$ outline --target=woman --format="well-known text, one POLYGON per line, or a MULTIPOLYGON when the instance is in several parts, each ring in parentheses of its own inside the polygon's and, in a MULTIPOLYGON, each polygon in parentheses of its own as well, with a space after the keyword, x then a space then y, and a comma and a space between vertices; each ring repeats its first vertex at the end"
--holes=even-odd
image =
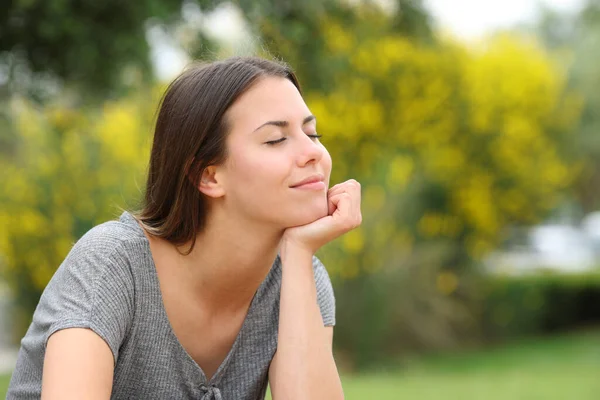
POLYGON ((303 101, 297 79, 287 66, 258 58, 234 58, 188 69, 169 86, 161 104, 154 135, 144 206, 138 214, 123 213, 119 220, 96 226, 77 242, 44 291, 22 344, 7 399, 43 398, 48 399, 263 399, 269 382, 274 399, 339 399, 344 397, 331 349, 335 318, 333 293, 327 272, 313 253, 323 245, 360 224, 360 186, 354 179, 328 188, 332 160, 316 133, 316 121, 303 101))

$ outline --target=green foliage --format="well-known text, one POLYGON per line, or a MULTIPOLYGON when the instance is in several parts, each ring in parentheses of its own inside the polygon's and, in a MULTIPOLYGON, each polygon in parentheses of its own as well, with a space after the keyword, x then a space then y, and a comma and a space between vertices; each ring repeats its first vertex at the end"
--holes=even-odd
MULTIPOLYGON (((186 0, 142 0, 133 2, 78 0, 29 0, 8 2, 0 15, 0 64, 9 74, 9 91, 24 90, 34 98, 44 98, 56 83, 56 78, 83 94, 101 97, 121 87, 124 73, 139 72, 143 78, 151 78, 151 70, 146 32, 149 23, 162 25, 170 29, 180 22, 181 10, 186 0)), ((322 28, 319 21, 323 15, 337 15, 351 24, 355 14, 350 5, 337 0, 314 0, 299 2, 277 0, 239 1, 232 2, 240 8, 256 31, 270 47, 281 37, 293 38, 303 54, 312 54, 312 61, 323 60, 315 50, 323 47, 319 32, 322 28)), ((397 11, 394 18, 395 29, 414 37, 431 36, 428 18, 419 0, 397 0, 397 11)), ((209 12, 225 1, 219 0, 192 0, 204 13, 209 12)), ((208 43, 207 38, 198 30, 203 48, 208 43)), ((300 59, 285 58, 302 69, 300 59)), ((364 1, 363 8, 377 8, 370 1, 364 1)), ((313 63, 305 69, 318 71, 319 66, 313 63)), ((200 53, 191 49, 193 53, 205 54, 206 47, 200 53)), ((209 42, 208 50, 214 50, 209 42)))
POLYGON ((576 152, 581 161, 581 172, 573 186, 573 197, 584 213, 595 211, 600 208, 600 137, 597 133, 600 128, 600 93, 597 88, 600 83, 600 72, 597 67, 600 60, 600 43, 598 39, 600 32, 600 0, 586 0, 580 12, 574 15, 562 14, 555 11, 547 10, 543 13, 536 25, 535 30, 546 46, 559 54, 559 61, 568 67, 568 77, 569 87, 581 94, 583 107, 580 122, 574 132, 571 146, 576 152))
POLYGON ((600 311, 597 306, 600 302, 600 273, 570 275, 556 275, 552 274, 511 277, 491 277, 483 282, 482 297, 480 301, 484 334, 488 340, 513 338, 528 335, 536 335, 569 330, 588 325, 600 324, 600 311))
POLYGON ((348 69, 348 59, 342 54, 332 53, 329 43, 338 26, 351 27, 356 38, 367 35, 383 37, 391 33, 399 33, 416 41, 431 40, 433 36, 428 15, 419 0, 394 0, 395 12, 389 16, 378 6, 376 1, 364 0, 355 3, 336 0, 311 0, 300 2, 292 2, 284 0, 264 0, 260 1, 236 1, 246 17, 251 27, 265 45, 267 51, 285 60, 293 66, 300 78, 304 89, 327 92, 334 89, 336 75, 339 71, 348 69))
POLYGON ((372 271, 390 263, 399 254, 410 251, 414 243, 445 241, 460 247, 459 254, 466 254, 475 259, 482 256, 497 243, 503 227, 511 223, 533 223, 554 207, 577 173, 575 166, 562 151, 562 145, 568 138, 571 127, 577 122, 579 106, 576 98, 565 94, 563 76, 537 46, 508 37, 502 37, 488 43, 486 48, 470 54, 452 44, 434 48, 418 46, 407 40, 393 35, 378 39, 360 38, 345 28, 330 22, 327 40, 330 53, 350 60, 349 68, 336 72, 331 92, 309 92, 306 96, 310 107, 320 120, 319 127, 334 161, 333 182, 353 177, 363 183, 365 214, 362 227, 348 235, 338 244, 341 251, 331 250, 337 272, 351 278, 361 269, 372 271))
POLYGON ((114 87, 120 80, 124 67, 136 67, 147 75, 150 69, 149 60, 149 49, 145 34, 146 23, 151 17, 158 21, 169 23, 179 16, 182 0, 150 0, 127 2, 116 1, 68 0, 29 0, 8 2, 0 15, 0 62, 9 68, 13 79, 24 79, 22 72, 27 69, 34 73, 42 73, 36 77, 56 76, 69 82, 99 91, 114 87))
POLYGON ((454 250, 449 246, 438 243, 419 246, 404 259, 399 259, 375 273, 362 274, 355 278, 336 279, 334 283, 337 300, 335 346, 345 364, 353 369, 361 370, 384 362, 392 357, 399 356, 406 357, 411 354, 426 351, 454 349, 478 339, 479 323, 475 318, 476 312, 470 297, 473 290, 471 280, 467 275, 459 276, 442 268, 444 262, 454 250))
MULTIPOLYGON (((510 36, 495 38, 480 49, 468 50, 454 43, 432 40, 405 21, 398 27, 398 14, 385 14, 366 1, 354 6, 334 1, 299 3, 285 1, 238 3, 271 52, 281 55, 297 68, 309 107, 319 120, 319 129, 334 161, 332 184, 353 177, 363 183, 364 225, 323 249, 321 255, 335 282, 338 307, 337 348, 360 368, 383 356, 428 348, 451 348, 477 337, 478 317, 472 307, 477 281, 467 268, 496 245, 506 224, 535 222, 558 204, 580 170, 564 149, 579 116, 579 99, 566 90, 564 74, 537 45, 510 36)), ((15 292, 21 310, 16 336, 22 335, 41 291, 72 245, 87 229, 119 214, 118 207, 135 208, 147 161, 151 115, 159 98, 141 93, 105 104, 102 109, 75 109, 53 102, 42 110, 16 98, 12 103, 15 137, 10 136, 11 150, 0 154, 0 171, 4 185, 0 197, 0 272, 15 292)), ((414 3, 413 16, 421 15, 418 3, 414 3)))
POLYGON ((14 110, 18 139, 15 156, 0 158, 0 168, 3 184, 0 198, 0 275, 13 291, 18 309, 14 320, 15 338, 21 337, 29 323, 41 292, 74 243, 89 229, 119 214, 120 208, 136 208, 149 155, 151 112, 158 100, 158 96, 146 96, 155 100, 151 103, 144 98, 144 91, 140 91, 135 97, 118 102, 107 102, 102 109, 83 112, 56 104, 39 111, 26 101, 14 101, 14 110))
MULTIPOLYGON (((356 357, 354 361, 362 367, 383 353, 456 346, 476 336, 477 326, 470 307, 473 288, 468 271, 473 261, 483 258, 501 239, 503 228, 511 224, 533 224, 558 205, 579 171, 564 146, 579 115, 579 99, 566 91, 564 75, 537 44, 508 36, 497 37, 471 53, 452 43, 438 43, 435 47, 420 45, 395 34, 375 37, 360 34, 328 19, 325 39, 329 60, 347 60, 347 64, 331 75, 330 90, 308 90, 305 96, 334 161, 332 183, 354 177, 363 184, 363 225, 323 250, 322 256, 331 274, 340 279, 337 285, 339 324, 338 345, 356 357), (354 329, 355 321, 364 321, 369 329, 354 329), (399 270, 390 277, 388 270, 399 270), (400 270, 423 271, 415 274, 400 270)), ((373 15, 375 24, 381 16, 373 15)))
POLYGON ((407 37, 415 41, 421 41, 430 42, 434 40, 434 35, 431 27, 432 23, 431 18, 425 8, 422 0, 395 0, 395 11, 392 17, 392 31, 407 37))

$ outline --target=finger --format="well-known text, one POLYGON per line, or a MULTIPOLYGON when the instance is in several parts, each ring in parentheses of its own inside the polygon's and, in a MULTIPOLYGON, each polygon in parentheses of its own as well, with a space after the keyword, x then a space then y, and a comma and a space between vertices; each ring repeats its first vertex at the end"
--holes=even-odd
POLYGON ((360 185, 355 180, 354 182, 350 182, 338 185, 330 190, 328 193, 328 196, 333 196, 345 192, 350 194, 353 198, 353 203, 356 203, 356 207, 360 207, 361 190, 360 185))
POLYGON ((352 200, 350 194, 345 192, 343 192, 332 196, 331 201, 335 207, 335 212, 331 215, 335 217, 338 222, 344 219, 348 218, 349 214, 352 209, 352 200))
POLYGON ((336 208, 336 204, 332 199, 332 195, 331 197, 328 193, 327 204, 328 202, 328 215, 332 215, 335 212, 336 208))
POLYGON ((360 191, 352 189, 350 192, 340 192, 330 197, 331 200, 331 204, 335 206, 336 210, 328 215, 334 215, 338 218, 348 219, 348 222, 343 224, 350 226, 353 228, 360 225, 362 221, 362 216, 360 207, 361 201, 360 191))
POLYGON ((329 188, 329 191, 336 190, 334 189, 338 188, 344 184, 346 182, 342 182, 337 184, 329 188))
POLYGON ((328 192, 328 196, 330 196, 345 192, 350 194, 355 198, 360 198, 361 190, 360 185, 358 184, 349 183, 345 183, 337 186, 333 188, 328 192))
POLYGON ((328 215, 332 215, 335 212, 336 208, 336 203, 340 200, 336 197, 345 192, 344 191, 343 188, 338 187, 333 190, 334 191, 329 191, 327 195, 328 203, 328 215))
POLYGON ((362 218, 360 214, 360 211, 357 213, 353 206, 352 197, 349 193, 343 193, 339 195, 339 200, 337 204, 337 210, 333 217, 337 224, 339 228, 342 232, 346 232, 355 228, 361 224, 362 218))
MULTIPOLYGON (((359 182, 353 179, 350 179, 331 188, 328 193, 328 197, 333 197, 343 193, 348 193, 350 196, 350 209, 349 213, 354 217, 348 217, 355 221, 354 225, 356 226, 360 225, 362 221, 361 208, 361 187, 359 182)), ((328 214, 332 216, 335 211, 335 207, 333 202, 327 202, 330 206, 328 209, 328 214)))
POLYGON ((335 190, 341 187, 353 186, 357 186, 361 185, 356 181, 357 180, 352 179, 342 182, 339 183, 331 187, 329 190, 335 190))

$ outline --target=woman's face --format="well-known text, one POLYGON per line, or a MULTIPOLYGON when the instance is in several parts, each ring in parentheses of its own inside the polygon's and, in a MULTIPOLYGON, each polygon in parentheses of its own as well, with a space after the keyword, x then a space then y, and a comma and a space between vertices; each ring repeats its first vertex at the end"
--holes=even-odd
POLYGON ((221 176, 225 192, 224 201, 227 208, 242 218, 283 228, 307 224, 327 215, 327 194, 332 163, 330 155, 317 137, 316 121, 294 84, 285 78, 269 77, 258 81, 231 106, 226 116, 230 128, 227 140, 228 159, 221 168, 221 176), (308 184, 298 185, 309 180, 308 184))

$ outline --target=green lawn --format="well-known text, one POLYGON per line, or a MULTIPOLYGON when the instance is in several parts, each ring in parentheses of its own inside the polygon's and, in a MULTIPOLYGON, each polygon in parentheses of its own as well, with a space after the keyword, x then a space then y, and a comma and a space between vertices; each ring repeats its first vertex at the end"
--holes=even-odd
POLYGON ((600 331, 581 334, 525 341, 490 350, 430 357, 412 363, 403 370, 357 375, 346 375, 342 377, 346 400, 373 399, 473 400, 595 400, 600 399, 600 331))
MULTIPOLYGON (((490 350, 431 357, 412 362, 403 370, 356 375, 346 375, 342 377, 346 399, 386 399, 501 400, 563 400, 567 399, 596 400, 600 398, 600 331, 558 337, 525 341, 490 350)), ((0 398, 4 398, 9 377, 0 375, 0 398)))
POLYGON ((6 393, 10 379, 10 375, 0 375, 0 399, 4 399, 6 397, 6 393))

